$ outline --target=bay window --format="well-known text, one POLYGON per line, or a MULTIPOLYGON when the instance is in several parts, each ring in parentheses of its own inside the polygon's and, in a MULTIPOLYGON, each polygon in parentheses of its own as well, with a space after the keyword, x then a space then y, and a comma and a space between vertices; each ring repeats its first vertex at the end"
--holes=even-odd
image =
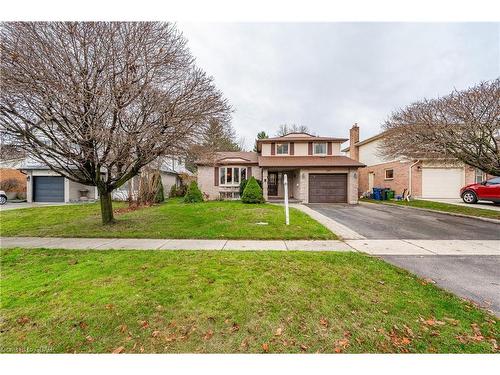
POLYGON ((219 184, 222 186, 238 186, 242 180, 246 179, 246 167, 219 167, 219 180, 220 178, 219 184))

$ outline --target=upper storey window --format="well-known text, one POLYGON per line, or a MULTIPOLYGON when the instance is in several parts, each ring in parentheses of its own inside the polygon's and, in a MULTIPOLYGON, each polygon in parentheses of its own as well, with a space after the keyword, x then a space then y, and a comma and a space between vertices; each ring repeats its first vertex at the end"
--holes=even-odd
POLYGON ((326 155, 327 151, 327 143, 314 143, 313 153, 316 155, 326 155))
POLYGON ((281 155, 288 155, 289 153, 289 144, 287 143, 280 143, 276 144, 276 154, 281 155))

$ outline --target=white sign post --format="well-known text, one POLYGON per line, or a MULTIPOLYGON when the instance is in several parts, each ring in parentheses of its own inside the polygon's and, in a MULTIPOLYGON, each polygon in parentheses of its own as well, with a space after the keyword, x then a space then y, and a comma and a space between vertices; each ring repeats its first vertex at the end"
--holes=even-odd
POLYGON ((289 215, 288 196, 288 187, 287 174, 284 174, 284 199, 285 211, 286 225, 289 225, 289 215))

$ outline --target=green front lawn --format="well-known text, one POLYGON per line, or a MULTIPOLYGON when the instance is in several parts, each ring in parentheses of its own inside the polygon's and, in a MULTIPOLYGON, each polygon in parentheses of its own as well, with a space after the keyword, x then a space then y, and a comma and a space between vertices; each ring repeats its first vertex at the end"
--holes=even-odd
POLYGON ((383 204, 393 204, 410 207, 424 208, 439 211, 461 214, 471 216, 482 217, 500 220, 500 211, 479 208, 472 206, 461 206, 452 204, 430 201, 425 200, 399 201, 394 200, 386 201, 381 201, 370 199, 363 199, 359 202, 365 202, 383 204))
MULTIPOLYGON (((119 238, 195 238, 218 239, 336 239, 336 235, 307 215, 295 209, 290 209, 290 225, 286 227, 283 207, 269 204, 244 204, 238 201, 210 202, 186 204, 178 200, 171 200, 167 203, 130 212, 115 214, 117 221, 114 225, 102 226, 101 221, 99 204, 90 204, 29 208, 1 212, 0 236, 25 236, 119 238), (268 223, 263 225, 258 223, 268 223)), ((126 208, 124 203, 114 203, 114 208, 126 208)))
POLYGON ((450 294, 378 259, 357 253, 307 252, 87 251, 43 249, 37 250, 12 249, 3 251, 1 258, 1 352, 40 352, 145 353, 166 352, 235 353, 287 352, 330 353, 389 352, 492 353, 500 339, 499 320, 450 294))

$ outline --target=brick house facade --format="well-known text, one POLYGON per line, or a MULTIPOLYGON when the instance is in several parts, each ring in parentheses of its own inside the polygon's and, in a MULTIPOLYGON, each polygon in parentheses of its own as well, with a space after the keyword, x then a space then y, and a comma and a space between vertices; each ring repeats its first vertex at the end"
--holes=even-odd
POLYGON ((388 160, 380 154, 381 142, 385 133, 381 133, 362 141, 359 140, 360 130, 358 125, 354 124, 350 131, 349 147, 342 150, 350 157, 363 163, 367 166, 359 169, 359 179, 358 183, 360 195, 369 191, 374 187, 390 188, 400 195, 405 189, 410 191, 412 196, 418 198, 459 198, 459 191, 462 186, 482 181, 492 177, 475 168, 453 160, 430 159, 420 160, 410 160, 406 159, 388 160))

